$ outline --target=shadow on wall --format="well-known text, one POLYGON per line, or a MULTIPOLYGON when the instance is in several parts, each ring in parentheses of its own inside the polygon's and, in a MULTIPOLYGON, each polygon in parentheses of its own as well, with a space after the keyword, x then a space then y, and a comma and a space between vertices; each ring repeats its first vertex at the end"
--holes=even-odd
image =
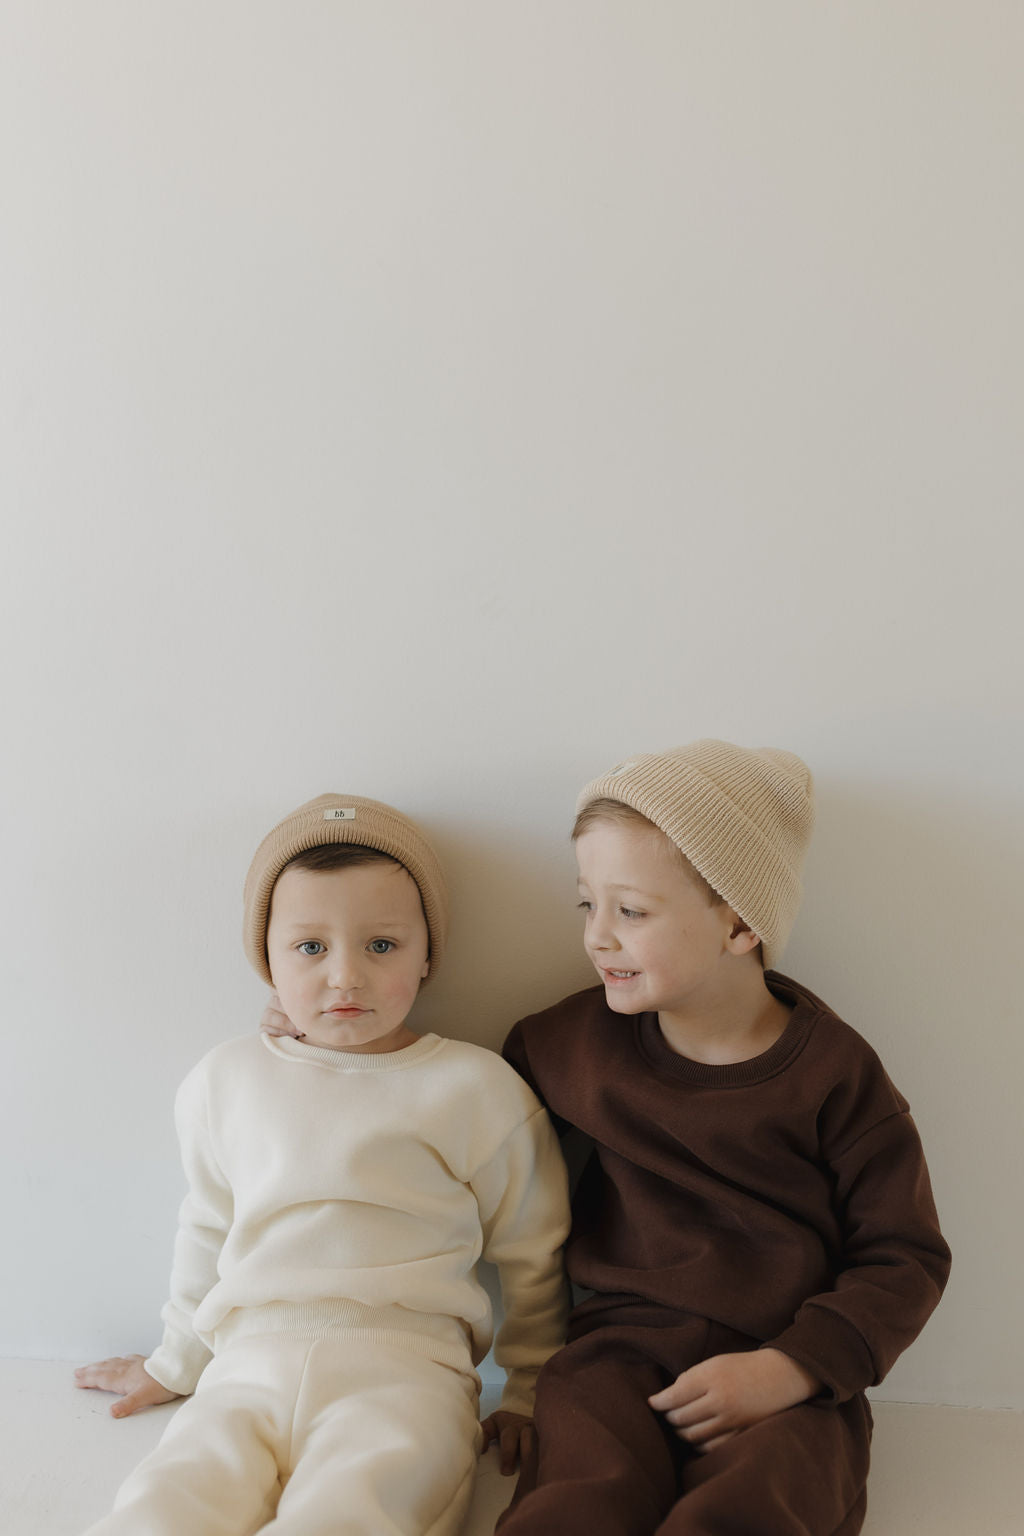
POLYGON ((1019 811, 1003 789, 966 796, 938 783, 897 784, 871 789, 819 781, 819 825, 806 874, 807 901, 784 966, 815 989, 876 1047, 897 1086, 907 1096, 924 1141, 942 1226, 955 1255, 950 1282, 938 1313, 879 1390, 886 1399, 1022 1407, 1019 1369, 1004 1343, 1018 1307, 1015 1277, 1024 1258, 1018 1224, 1005 1222, 1004 1191, 1024 1182, 1018 1086, 1024 1072, 1024 1039, 1019 1022, 1016 917, 1023 842, 1019 811))
POLYGON ((515 1020, 597 980, 582 950, 582 923, 576 907, 575 862, 568 836, 536 830, 461 827, 431 830, 448 875, 452 904, 449 946, 436 988, 427 988, 417 1008, 417 1024, 498 1049, 515 1020))
MULTIPOLYGON (((1016 991, 1014 956, 1018 948, 1010 928, 1018 901, 1024 842, 1019 807, 996 795, 958 796, 942 786, 900 784, 871 790, 818 781, 818 823, 804 876, 806 900, 783 964, 814 986, 818 980, 827 998, 879 1046, 902 1052, 903 1033, 936 1048, 939 1066, 947 1051, 963 1053, 983 1034, 993 1041, 1008 1039, 1016 991)), ((905 1060, 927 1074, 928 1066, 914 1050, 905 1060)))

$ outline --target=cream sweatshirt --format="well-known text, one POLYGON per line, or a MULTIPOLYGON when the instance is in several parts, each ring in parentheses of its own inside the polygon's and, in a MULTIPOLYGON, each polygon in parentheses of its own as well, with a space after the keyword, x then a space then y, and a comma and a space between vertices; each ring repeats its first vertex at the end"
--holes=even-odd
POLYGON ((565 1167, 550 1122, 532 1091, 498 1055, 479 1047, 429 1034, 403 1050, 382 1055, 341 1052, 257 1035, 230 1041, 211 1051, 181 1084, 174 1111, 189 1188, 180 1213, 163 1341, 146 1363, 147 1372, 173 1392, 191 1393, 220 1338, 242 1332, 357 1327, 383 1342, 398 1343, 462 1368, 486 1354, 493 1332, 490 1303, 474 1272, 481 1256, 498 1268, 505 1316, 495 1344, 495 1357, 508 1375, 501 1407, 530 1414, 537 1370, 563 1341, 567 1304, 561 1249, 569 1224, 565 1167))

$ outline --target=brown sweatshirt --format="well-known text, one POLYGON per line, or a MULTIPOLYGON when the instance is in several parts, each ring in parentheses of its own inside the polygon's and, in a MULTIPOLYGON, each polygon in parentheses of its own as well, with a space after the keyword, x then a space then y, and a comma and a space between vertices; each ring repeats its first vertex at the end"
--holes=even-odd
POLYGON ((868 1044, 804 987, 769 971, 767 985, 794 1010, 782 1037, 763 1055, 732 1065, 708 1065, 677 1055, 666 1044, 653 1013, 630 1018, 608 1010, 599 985, 516 1024, 503 1051, 560 1123, 586 1132, 595 1146, 576 1193, 567 1260, 572 1281, 593 1291, 643 1298, 671 1309, 709 1318, 788 1353, 823 1382, 829 1395, 839 1402, 880 1381, 937 1305, 949 1271, 949 1249, 941 1236, 921 1144, 907 1105, 868 1044))

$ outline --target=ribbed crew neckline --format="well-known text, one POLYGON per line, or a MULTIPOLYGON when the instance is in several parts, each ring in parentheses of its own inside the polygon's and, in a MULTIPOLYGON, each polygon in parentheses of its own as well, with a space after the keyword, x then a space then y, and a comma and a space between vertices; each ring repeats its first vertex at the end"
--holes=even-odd
POLYGON ((317 1064, 339 1072, 363 1072, 398 1071, 417 1065, 428 1058, 447 1043, 445 1039, 432 1032, 421 1036, 415 1043, 396 1051, 385 1053, 372 1053, 341 1051, 314 1045, 287 1036, 275 1038, 264 1035, 260 1037, 270 1051, 294 1061, 317 1064))
POLYGON ((770 972, 765 974, 770 992, 782 1001, 793 1005, 792 1015, 779 1039, 766 1051, 745 1061, 723 1064, 703 1063, 681 1055, 671 1049, 660 1030, 657 1013, 643 1013, 634 1020, 634 1038, 638 1051, 656 1071, 698 1086, 725 1088, 748 1086, 765 1081, 786 1067, 805 1045, 812 1022, 822 1006, 814 997, 786 978, 770 972))

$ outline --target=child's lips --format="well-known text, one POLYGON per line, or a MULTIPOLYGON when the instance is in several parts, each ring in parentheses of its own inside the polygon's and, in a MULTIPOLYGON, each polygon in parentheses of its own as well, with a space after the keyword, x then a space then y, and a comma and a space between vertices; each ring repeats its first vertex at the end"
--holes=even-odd
POLYGON ((601 967, 601 972, 607 985, 622 985, 635 979, 639 976, 640 972, 624 968, 611 968, 601 967))
POLYGON ((350 1018, 360 1016, 370 1010, 354 1006, 341 1006, 326 1010, 329 1016, 345 1018, 350 1018))

